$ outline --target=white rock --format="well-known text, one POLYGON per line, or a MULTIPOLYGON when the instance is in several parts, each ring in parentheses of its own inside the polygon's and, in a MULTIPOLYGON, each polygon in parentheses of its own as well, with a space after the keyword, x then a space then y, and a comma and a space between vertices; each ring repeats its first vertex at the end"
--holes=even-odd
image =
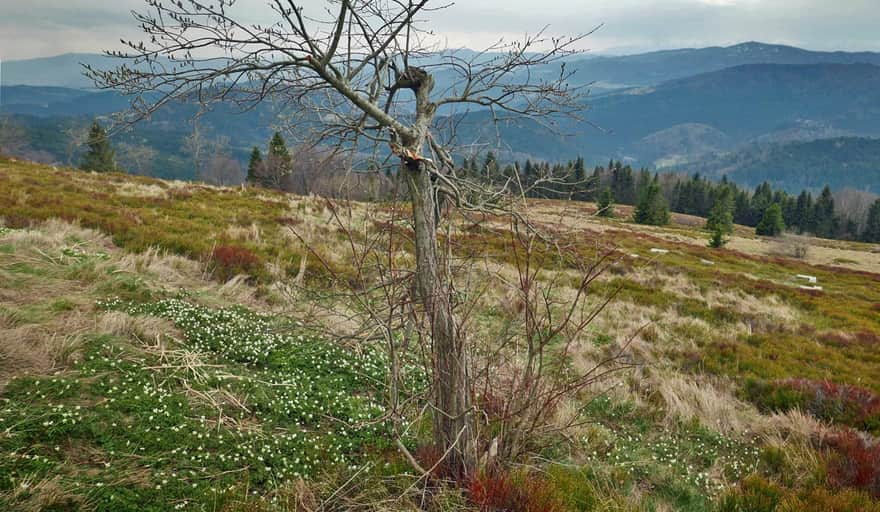
POLYGON ((668 250, 656 248, 651 248, 650 251, 651 253, 660 254, 668 254, 669 252, 668 250))

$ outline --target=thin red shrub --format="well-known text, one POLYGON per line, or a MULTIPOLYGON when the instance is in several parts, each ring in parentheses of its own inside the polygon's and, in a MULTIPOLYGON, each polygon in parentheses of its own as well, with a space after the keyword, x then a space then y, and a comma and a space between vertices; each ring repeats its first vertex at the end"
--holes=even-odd
POLYGON ((828 381, 818 381, 803 379, 788 379, 777 384, 804 393, 807 402, 804 406, 814 415, 820 418, 835 421, 866 430, 872 431, 880 429, 880 396, 868 389, 852 385, 839 384, 828 381))
POLYGON ((849 429, 840 432, 831 437, 826 443, 835 451, 827 463, 827 470, 829 483, 837 488, 848 487, 859 489, 868 493, 875 498, 880 499, 880 444, 875 440, 869 441, 854 431, 849 429))
POLYGON ((249 250, 241 247, 231 246, 218 246, 212 251, 211 258, 211 270, 214 277, 221 281, 226 281, 237 275, 243 274, 247 274, 251 275, 262 270, 262 265, 258 256, 249 250))
POLYGON ((481 472, 472 477, 468 487, 471 499, 482 511, 491 512, 499 511, 516 512, 560 512, 564 510, 550 483, 544 478, 534 475, 522 475, 519 479, 509 473, 498 469, 494 469, 481 472))

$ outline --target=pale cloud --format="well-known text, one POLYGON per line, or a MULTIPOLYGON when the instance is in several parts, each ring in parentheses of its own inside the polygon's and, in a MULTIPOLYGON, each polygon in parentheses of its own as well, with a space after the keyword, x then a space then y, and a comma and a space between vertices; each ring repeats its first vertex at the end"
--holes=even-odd
MULTIPOLYGON (((666 0, 649 1, 641 0, 460 0, 450 8, 430 15, 430 25, 446 44, 453 47, 483 48, 500 38, 513 39, 548 25, 554 34, 567 34, 585 32, 600 24, 605 26, 586 41, 585 47, 596 51, 617 53, 655 49, 733 44, 750 40, 797 45, 813 49, 880 50, 880 11, 875 0, 666 0)), ((0 0, 0 58, 14 59, 53 55, 70 52, 93 52, 119 47, 119 38, 138 39, 139 33, 129 11, 144 8, 143 0, 0 0)), ((239 0, 236 8, 250 21, 271 22, 274 14, 263 0, 239 0)), ((319 0, 303 0, 306 11, 318 14, 326 2, 319 0)))

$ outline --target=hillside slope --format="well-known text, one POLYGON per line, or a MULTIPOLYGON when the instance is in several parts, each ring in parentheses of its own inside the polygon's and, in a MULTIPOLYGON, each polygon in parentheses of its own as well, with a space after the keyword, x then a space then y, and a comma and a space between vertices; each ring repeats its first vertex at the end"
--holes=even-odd
MULTIPOLYGON (((406 234, 406 224, 392 222, 406 205, 352 203, 344 214, 331 203, 255 189, 229 189, 112 174, 100 175, 0 159, 0 360, 0 505, 13 509, 166 510, 169 503, 192 510, 310 510, 351 508, 411 510, 430 505, 454 510, 487 509, 486 484, 511 480, 475 480, 464 486, 440 486, 414 479, 381 420, 385 361, 382 346, 358 339, 358 305, 347 300, 327 267, 347 282, 379 282, 379 276, 353 274, 351 261, 368 245, 344 239, 346 225, 369 238, 384 232, 406 234)), ((611 265, 590 285, 590 307, 607 301, 586 332, 561 353, 572 372, 585 372, 621 349, 633 367, 608 376, 559 407, 545 431, 533 439, 527 469, 505 468, 513 482, 529 481, 553 510, 750 510, 757 499, 769 510, 880 510, 874 436, 880 434, 880 318, 880 248, 871 245, 803 239, 762 239, 739 227, 726 250, 707 249, 701 219, 677 215, 671 227, 642 227, 619 219, 599 219, 586 203, 533 201, 522 211, 570 256, 539 255, 538 285, 565 304, 570 302, 582 263, 611 250, 611 265), (808 289, 798 274, 812 275, 822 289, 808 289), (793 243, 807 246, 803 260, 790 256, 793 243)), ((516 248, 509 224, 500 218, 458 219, 453 234, 461 297, 471 297, 465 323, 478 365, 492 339, 520 322, 515 306, 516 248)), ((430 462, 426 433, 416 421, 404 441, 430 462)), ((475 402, 487 422, 497 421, 498 395, 475 402)), ((489 358, 505 376, 517 354, 489 358)), ((405 265, 411 249, 402 237, 391 251, 405 265)), ((406 370, 414 379, 407 389, 419 389, 418 365, 406 370)), ((423 406, 414 394, 413 415, 423 406)))

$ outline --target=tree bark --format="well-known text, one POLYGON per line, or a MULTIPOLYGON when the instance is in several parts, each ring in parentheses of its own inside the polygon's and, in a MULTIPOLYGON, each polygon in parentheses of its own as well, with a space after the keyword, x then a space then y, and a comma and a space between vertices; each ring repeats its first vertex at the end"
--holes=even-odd
POLYGON ((436 232, 436 200, 434 188, 427 166, 434 165, 428 161, 404 161, 402 168, 412 203, 415 237, 416 263, 416 285, 420 300, 425 310, 430 325, 433 361, 433 430, 435 445, 447 454, 444 464, 445 469, 459 476, 467 476, 473 468, 475 459, 471 409, 470 411, 469 381, 466 346, 456 330, 451 293, 445 263, 440 260, 436 232))
POLYGON ((444 469, 458 477, 468 476, 475 466, 475 457, 466 344, 457 330, 453 312, 452 293, 447 263, 440 258, 437 236, 438 208, 436 190, 432 178, 435 164, 430 160, 421 157, 428 131, 437 107, 429 98, 434 82, 430 74, 418 67, 408 67, 397 78, 391 90, 404 89, 412 90, 416 98, 416 120, 408 131, 398 133, 396 151, 401 157, 401 173, 405 178, 412 205, 416 258, 416 289, 430 326, 433 381, 432 412, 434 444, 445 453, 444 469))

